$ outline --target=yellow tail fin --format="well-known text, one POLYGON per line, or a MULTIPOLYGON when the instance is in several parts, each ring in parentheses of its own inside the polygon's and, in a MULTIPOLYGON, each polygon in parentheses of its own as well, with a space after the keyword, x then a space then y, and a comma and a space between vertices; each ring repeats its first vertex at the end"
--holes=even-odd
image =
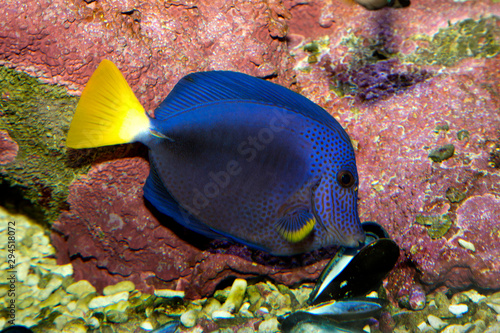
POLYGON ((84 90, 78 104, 67 136, 66 145, 71 148, 89 148, 133 142, 138 135, 149 129, 150 122, 146 113, 118 68, 110 60, 103 60, 91 77, 84 90))

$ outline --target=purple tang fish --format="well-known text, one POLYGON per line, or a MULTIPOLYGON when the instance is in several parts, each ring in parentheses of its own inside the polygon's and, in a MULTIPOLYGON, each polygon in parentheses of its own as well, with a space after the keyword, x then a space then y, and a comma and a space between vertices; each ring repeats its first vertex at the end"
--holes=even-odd
POLYGON ((337 121, 323 109, 306 98, 281 86, 240 73, 224 71, 201 72, 190 74, 181 79, 154 113, 154 118, 148 116, 117 67, 111 61, 103 60, 90 79, 81 96, 67 138, 67 146, 71 148, 87 148, 138 141, 148 146, 151 170, 144 188, 144 196, 161 212, 170 216, 189 229, 212 238, 232 240, 277 255, 293 255, 332 245, 357 247, 364 242, 365 235, 359 220, 357 208, 358 177, 353 147, 347 134, 337 121))

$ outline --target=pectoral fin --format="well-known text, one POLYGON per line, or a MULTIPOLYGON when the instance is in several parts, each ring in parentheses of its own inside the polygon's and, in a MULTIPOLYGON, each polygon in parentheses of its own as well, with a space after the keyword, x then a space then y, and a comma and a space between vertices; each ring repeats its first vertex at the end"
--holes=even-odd
POLYGON ((307 237, 311 232, 314 228, 316 220, 313 214, 306 210, 295 210, 285 214, 281 219, 279 219, 276 225, 276 228, 278 232, 283 238, 292 243, 296 243, 301 241, 307 237))

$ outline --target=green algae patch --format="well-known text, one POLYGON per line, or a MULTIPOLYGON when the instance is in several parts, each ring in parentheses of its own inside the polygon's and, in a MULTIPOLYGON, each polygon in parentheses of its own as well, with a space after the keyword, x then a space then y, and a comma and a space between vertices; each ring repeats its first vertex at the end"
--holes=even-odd
POLYGON ((453 144, 447 144, 443 146, 432 150, 431 151, 428 155, 429 158, 434 162, 439 163, 450 158, 454 155, 455 149, 453 144))
POLYGON ((446 198, 452 203, 458 203, 462 201, 466 198, 467 194, 467 192, 466 190, 462 190, 454 187, 449 187, 446 192, 446 198))
POLYGON ((417 50, 405 58, 405 61, 420 65, 435 65, 452 66, 462 59, 471 57, 484 58, 490 58, 500 54, 500 43, 499 38, 500 34, 499 21, 499 17, 494 16, 486 18, 483 18, 477 21, 469 19, 450 24, 446 28, 442 28, 433 36, 417 35, 413 39, 419 42, 419 46, 417 50))
POLYGON ((457 139, 461 141, 468 140, 470 137, 470 133, 466 130, 462 129, 457 132, 457 139))
POLYGON ((437 239, 443 236, 447 233, 450 228, 452 224, 452 221, 448 214, 442 214, 444 215, 427 216, 417 215, 415 221, 416 223, 427 227, 427 232, 430 238, 437 239))
POLYGON ((0 204, 7 206, 17 205, 20 199, 24 199, 31 203, 22 207, 12 207, 33 215, 41 222, 54 221, 65 204, 69 185, 78 173, 84 172, 83 168, 71 168, 66 166, 66 157, 65 138, 78 98, 69 96, 64 88, 42 83, 38 80, 23 73, 1 66, 0 73, 0 130, 6 130, 19 147, 16 159, 12 162, 0 168, 2 194, 0 198, 0 204))

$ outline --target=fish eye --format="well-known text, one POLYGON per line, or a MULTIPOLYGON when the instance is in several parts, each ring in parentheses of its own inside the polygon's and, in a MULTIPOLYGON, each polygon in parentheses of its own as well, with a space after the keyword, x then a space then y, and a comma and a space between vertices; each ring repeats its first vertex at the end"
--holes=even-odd
POLYGON ((355 184, 355 179, 353 175, 350 171, 346 170, 340 170, 337 174, 337 181, 339 185, 345 188, 348 188, 355 184))

